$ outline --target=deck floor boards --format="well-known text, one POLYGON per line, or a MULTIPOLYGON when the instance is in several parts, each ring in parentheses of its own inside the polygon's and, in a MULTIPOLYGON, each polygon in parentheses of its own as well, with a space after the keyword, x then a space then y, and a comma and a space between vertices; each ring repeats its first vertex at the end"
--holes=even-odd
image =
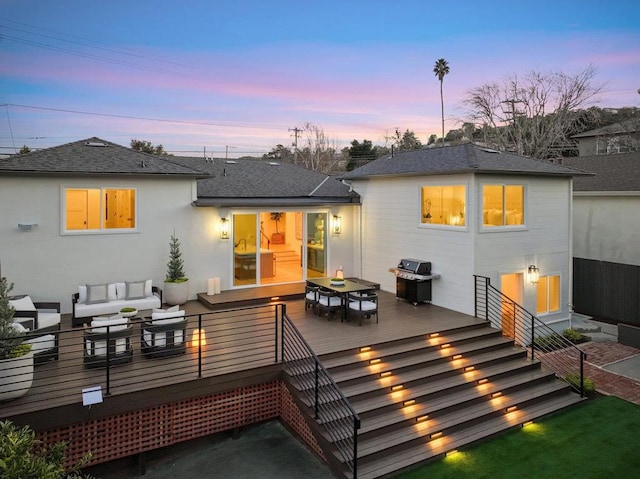
MULTIPOLYGON (((413 305, 402 300, 397 300, 394 294, 380 291, 379 322, 365 320, 360 327, 357 322, 341 322, 339 318, 329 320, 305 309, 304 299, 284 301, 288 315, 318 356, 378 343, 411 337, 482 322, 474 317, 428 304, 413 305)), ((243 320, 241 314, 234 310, 214 312, 196 299, 184 305, 187 315, 201 315, 207 330, 207 347, 203 350, 202 377, 207 378, 271 366, 275 364, 274 327, 274 314, 256 307, 256 321, 243 323, 239 331, 233 327, 243 320), (239 334, 229 339, 226 334, 239 334)), ((60 359, 36 366, 33 385, 24 397, 0 404, 0 419, 82 402, 81 389, 105 383, 105 369, 85 369, 82 356, 83 328, 70 329, 71 319, 65 315, 60 343, 60 359)), ((145 358, 140 350, 140 325, 136 323, 133 335, 134 356, 132 362, 112 368, 110 374, 111 395, 134 393, 150 389, 187 383, 192 387, 197 377, 197 353, 190 347, 185 355, 153 359, 145 358)), ((188 337, 197 325, 197 316, 190 317, 188 337)), ((258 294, 254 291, 243 294, 255 298, 258 294)), ((227 297, 234 305, 237 297, 227 297)), ((278 292, 277 288, 265 293, 278 292)))

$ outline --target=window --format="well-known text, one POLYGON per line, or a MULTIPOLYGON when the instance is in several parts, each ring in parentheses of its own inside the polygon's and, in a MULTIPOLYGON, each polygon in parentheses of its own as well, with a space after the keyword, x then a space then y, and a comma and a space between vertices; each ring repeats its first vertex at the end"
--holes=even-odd
POLYGON ((66 188, 64 192, 65 212, 65 231, 94 231, 118 229, 134 229, 136 225, 136 189, 104 188, 66 188))
POLYGON ((546 314, 560 311, 560 297, 561 293, 560 288, 560 275, 554 275, 552 276, 541 276, 537 285, 537 297, 536 310, 537 314, 546 314))
POLYGON ((466 222, 466 185, 439 185, 437 186, 423 186, 421 190, 421 224, 434 224, 456 226, 465 226, 466 222))
POLYGON ((500 227, 518 225, 524 225, 524 185, 484 185, 482 190, 483 196, 482 200, 483 206, 483 227, 500 227))

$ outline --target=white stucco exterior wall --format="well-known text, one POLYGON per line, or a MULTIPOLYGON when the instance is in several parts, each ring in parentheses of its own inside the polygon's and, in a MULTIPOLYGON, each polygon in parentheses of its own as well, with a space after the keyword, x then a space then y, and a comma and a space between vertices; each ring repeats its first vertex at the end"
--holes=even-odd
POLYGON ((617 193, 613 192, 596 193, 586 192, 574 192, 574 217, 573 252, 575 257, 580 258, 627 264, 640 266, 640 193, 634 192, 617 193))

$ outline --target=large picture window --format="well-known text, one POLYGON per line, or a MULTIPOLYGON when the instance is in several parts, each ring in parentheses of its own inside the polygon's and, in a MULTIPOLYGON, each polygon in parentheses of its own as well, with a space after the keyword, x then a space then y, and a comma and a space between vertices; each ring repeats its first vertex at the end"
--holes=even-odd
POLYGON ((466 185, 434 185, 432 186, 423 186, 421 190, 421 224, 432 224, 456 226, 466 226, 466 185))
POLYGON ((525 204, 524 185, 497 185, 484 185, 482 190, 483 218, 483 227, 499 227, 519 225, 524 225, 525 204))
POLYGON ((136 229, 136 189, 108 188, 65 188, 64 193, 65 231, 94 231, 120 229, 136 229))
POLYGON ((536 314, 546 314, 560 311, 560 302, 561 292, 559 275, 551 275, 549 276, 541 276, 537 285, 537 291, 536 314))

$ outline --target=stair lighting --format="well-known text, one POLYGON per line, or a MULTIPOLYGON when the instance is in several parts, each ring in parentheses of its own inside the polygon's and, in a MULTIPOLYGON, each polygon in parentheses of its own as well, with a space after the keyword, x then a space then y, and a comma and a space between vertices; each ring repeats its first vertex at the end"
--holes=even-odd
POLYGON ((416 417, 416 422, 419 423, 426 421, 428 419, 428 415, 424 415, 416 417))
POLYGON ((445 453, 446 458, 447 457, 457 454, 459 452, 456 448, 445 453))
POLYGON ((472 366, 468 366, 464 368, 464 371, 467 372, 471 371, 475 369, 475 366, 471 365, 472 366))
POLYGON ((458 360, 462 358, 462 354, 457 354, 453 356, 452 357, 451 359, 455 361, 456 360, 458 360))
POLYGON ((363 346, 365 347, 361 347, 359 351, 362 353, 371 351, 371 346, 363 346))
POLYGON ((495 392, 491 394, 491 398, 496 398, 502 396, 502 392, 498 391, 499 392, 495 392))
POLYGON ((513 405, 506 408, 506 413, 509 413, 514 411, 517 410, 517 406, 515 405, 513 405))
POLYGON ((488 378, 484 378, 477 381, 478 386, 479 385, 485 384, 486 383, 490 380, 486 379, 488 378))
POLYGON ((450 347, 450 343, 447 343, 443 344, 439 347, 441 347, 441 349, 445 349, 450 347))
POLYGON ((415 399, 411 399, 403 402, 403 406, 410 406, 415 404, 416 402, 416 400, 415 399))
POLYGON ((430 435, 430 439, 435 439, 440 437, 444 434, 443 433, 441 430, 430 435))
POLYGON ((405 387, 401 384, 399 384, 391 387, 391 391, 394 392, 402 390, 405 387))
POLYGON ((379 374, 381 378, 388 377, 392 375, 392 371, 385 371, 379 374))
POLYGON ((528 426, 533 425, 534 422, 532 421, 527 421, 522 424, 523 429, 524 428, 528 426))
POLYGON ((433 332, 435 333, 430 333, 429 336, 431 338, 438 337, 439 335, 439 333, 437 332, 433 332))
POLYGON ((370 365, 378 364, 383 360, 380 358, 373 358, 375 359, 371 359, 369 362, 370 365))

